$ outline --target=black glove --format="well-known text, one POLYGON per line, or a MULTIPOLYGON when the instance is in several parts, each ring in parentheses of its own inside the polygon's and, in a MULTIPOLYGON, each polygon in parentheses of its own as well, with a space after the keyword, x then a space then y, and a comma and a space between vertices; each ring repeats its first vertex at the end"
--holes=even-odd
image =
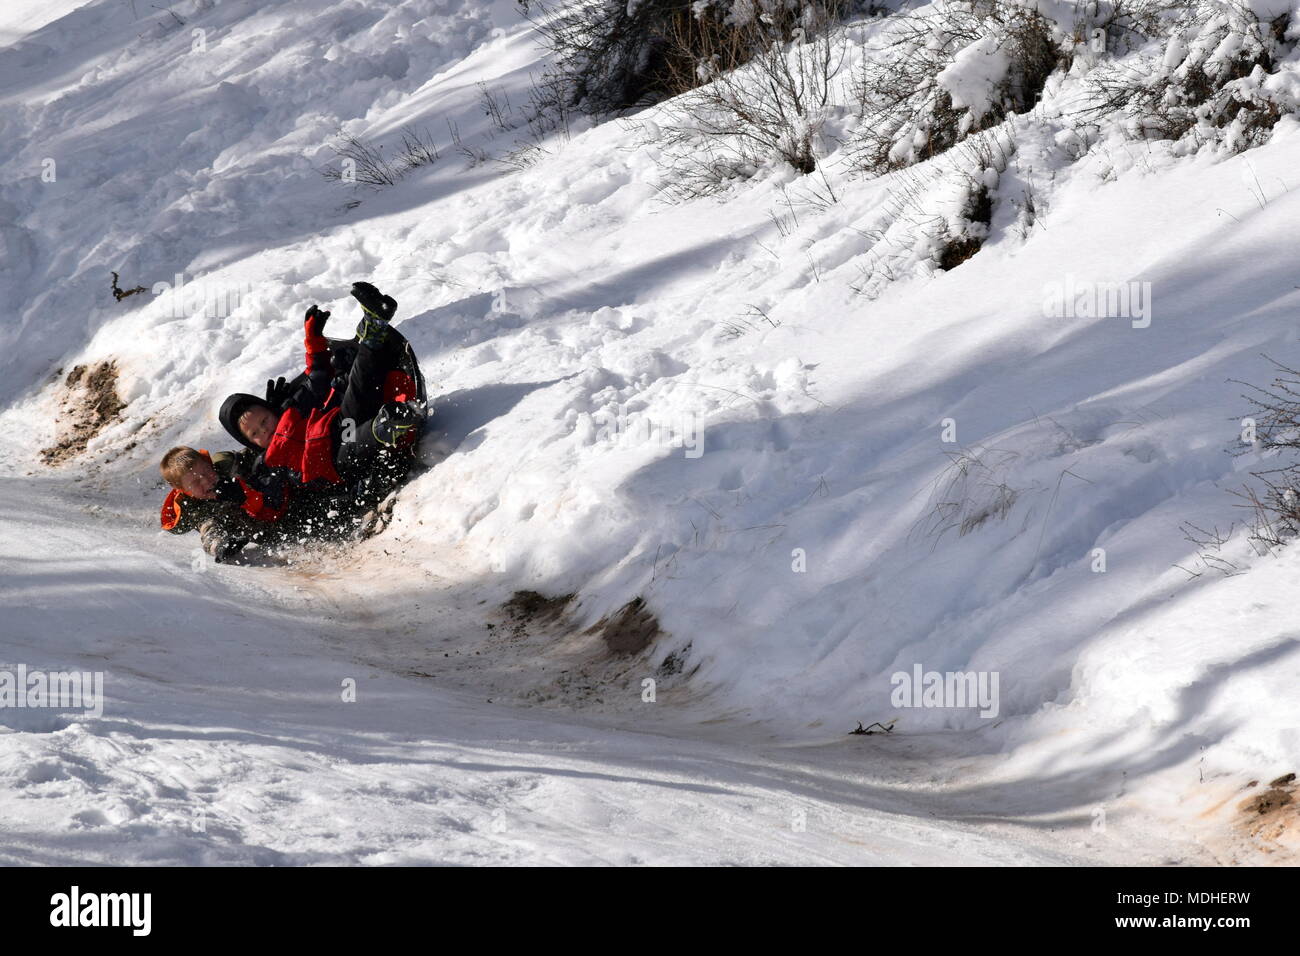
POLYGON ((225 541, 213 554, 215 562, 219 564, 231 562, 248 543, 246 539, 228 536, 225 541))
POLYGON ((237 505, 242 505, 246 497, 245 488, 234 478, 218 482, 215 491, 216 499, 222 502, 237 505))
POLYGON ((215 520, 209 519, 202 524, 199 529, 203 550, 214 558, 217 563, 227 563, 238 554, 248 542, 247 538, 235 536, 219 525, 215 520))
POLYGON ((367 282, 361 281, 353 283, 351 294, 361 305, 365 311, 386 322, 390 320, 396 312, 397 304, 393 298, 383 294, 373 285, 367 282))
POLYGON ((282 376, 277 379, 268 380, 266 389, 265 400, 273 409, 281 410, 291 394, 292 389, 286 382, 286 378, 282 376))

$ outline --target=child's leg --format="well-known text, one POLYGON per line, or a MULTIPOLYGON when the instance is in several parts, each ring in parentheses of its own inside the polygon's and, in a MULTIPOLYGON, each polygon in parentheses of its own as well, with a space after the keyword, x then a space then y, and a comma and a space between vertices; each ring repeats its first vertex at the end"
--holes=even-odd
POLYGON ((370 347, 364 344, 359 346, 348 377, 348 382, 340 407, 339 421, 344 422, 351 420, 353 428, 360 432, 362 425, 374 418, 383 403, 382 391, 386 377, 393 370, 399 368, 406 340, 397 331, 389 328, 383 342, 377 347, 370 347))
POLYGON ((423 415, 409 404, 392 402, 381 406, 376 416, 357 427, 350 441, 341 436, 338 442, 335 459, 336 469, 346 480, 351 481, 377 471, 405 468, 409 463, 409 453, 406 449, 411 431, 419 429, 423 415))

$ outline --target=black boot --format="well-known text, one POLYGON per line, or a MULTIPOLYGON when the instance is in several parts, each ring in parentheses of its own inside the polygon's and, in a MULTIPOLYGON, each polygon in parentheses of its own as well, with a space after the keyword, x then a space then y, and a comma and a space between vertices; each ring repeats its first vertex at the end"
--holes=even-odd
POLYGON ((381 407, 372 424, 372 433, 379 443, 389 448, 394 448, 408 440, 410 436, 416 433, 422 424, 424 417, 423 413, 413 404, 404 402, 389 402, 381 407))
POLYGON ((357 339, 361 344, 373 349, 381 347, 388 337, 388 324, 394 315, 398 304, 392 297, 383 294, 372 284, 365 282, 355 282, 350 293, 363 308, 363 316, 357 328, 357 339))

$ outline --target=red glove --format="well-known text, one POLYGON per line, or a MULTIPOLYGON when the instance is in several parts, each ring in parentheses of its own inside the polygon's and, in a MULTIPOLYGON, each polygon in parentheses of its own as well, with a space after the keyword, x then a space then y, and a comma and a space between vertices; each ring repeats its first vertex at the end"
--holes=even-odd
POLYGON ((320 310, 314 305, 307 310, 305 318, 305 331, 308 338, 317 337, 323 337, 324 326, 332 313, 320 310))
POLYGON ((322 332, 331 312, 319 310, 315 304, 307 310, 305 318, 305 348, 308 373, 324 368, 328 361, 329 353, 329 344, 322 332))

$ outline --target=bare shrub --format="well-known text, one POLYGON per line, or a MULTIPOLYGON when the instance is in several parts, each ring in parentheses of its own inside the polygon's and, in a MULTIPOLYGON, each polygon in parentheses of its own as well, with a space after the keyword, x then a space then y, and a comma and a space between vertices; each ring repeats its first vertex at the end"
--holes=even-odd
POLYGON ((778 319, 774 319, 766 309, 754 304, 750 304, 745 313, 723 320, 718 323, 724 337, 731 339, 738 338, 749 332, 778 327, 783 323, 778 319))
POLYGON ((844 8, 835 3, 801 3, 798 21, 753 19, 722 31, 693 24, 674 40, 676 52, 673 87, 683 91, 652 121, 638 124, 647 137, 662 148, 661 161, 665 171, 660 190, 672 202, 711 194, 775 161, 784 162, 804 176, 817 170, 824 125, 835 109, 836 93, 846 54, 845 36, 835 28, 844 8))
POLYGON ((346 185, 365 186, 377 189, 395 184, 411 170, 436 163, 440 158, 439 150, 427 128, 419 129, 408 125, 401 130, 401 144, 396 149, 396 159, 390 159, 384 152, 384 145, 373 145, 354 135, 341 133, 328 145, 340 160, 339 166, 326 167, 320 171, 324 179, 346 185))
POLYGON ((402 173, 383 155, 382 146, 372 146, 354 135, 346 134, 329 144, 331 149, 341 160, 339 167, 328 167, 320 172, 326 180, 352 185, 361 185, 376 188, 395 184, 402 173))
POLYGON ((1006 480, 1013 466, 1021 458, 1018 453, 1004 449, 988 448, 946 453, 950 463, 934 483, 929 509, 914 530, 933 540, 936 548, 946 533, 955 530, 959 538, 973 532, 992 520, 1004 520, 1024 490, 1014 487, 1006 480))
MULTIPOLYGON (((1262 452, 1268 458, 1278 458, 1285 452, 1300 451, 1300 372, 1270 359, 1274 367, 1274 378, 1268 386, 1260 386, 1238 381, 1249 390, 1243 397, 1248 404, 1249 414, 1242 419, 1244 430, 1253 426, 1254 442, 1241 442, 1236 454, 1262 452)), ((1248 472, 1255 483, 1234 491, 1251 516, 1251 540, 1267 549, 1277 547, 1300 534, 1300 463, 1293 460, 1268 468, 1260 468, 1248 472)))
POLYGON ((948 221, 942 239, 943 244, 937 259, 938 268, 945 271, 952 269, 973 257, 982 247, 988 237, 995 203, 995 192, 1000 174, 1006 169, 1009 161, 1004 142, 993 134, 967 139, 955 153, 953 167, 963 185, 958 209, 947 217, 948 221))
POLYGON ((1138 139, 1219 141, 1235 152, 1264 143, 1281 116, 1297 107, 1296 97, 1276 87, 1269 89, 1264 82, 1295 44, 1286 38, 1287 15, 1265 22, 1240 3, 1204 2, 1186 5, 1166 28, 1167 35, 1158 54, 1106 64, 1089 75, 1088 84, 1093 100, 1084 113, 1128 115, 1127 132, 1138 139))
POLYGON ((953 0, 895 18, 883 34, 882 45, 863 59, 854 84, 862 122, 853 150, 854 164, 872 175, 912 165, 945 151, 968 136, 1002 122, 1009 114, 1025 112, 1035 105, 1051 73, 1070 67, 1074 43, 1051 21, 1033 9, 1003 0, 953 0), (978 74, 975 84, 963 81, 962 70, 978 74), (960 89, 971 98, 954 100, 954 89, 960 89))
POLYGON ((778 46, 806 43, 815 36, 825 34, 830 26, 842 20, 851 9, 850 0, 723 0, 715 3, 691 4, 691 16, 676 16, 666 23, 663 32, 668 47, 664 65, 666 90, 671 95, 678 95, 711 83, 717 76, 735 71, 778 46))
POLYGON ((1236 527, 1234 522, 1225 532, 1216 525, 1209 529, 1203 528, 1189 521, 1185 521, 1180 526, 1184 539, 1196 547, 1196 551, 1188 562, 1192 567, 1181 564, 1173 565, 1194 578, 1200 576, 1207 571, 1215 571, 1224 576, 1232 576, 1243 572, 1241 566, 1224 555, 1236 527))
POLYGON ((472 168, 487 162, 490 157, 487 151, 480 147, 465 143, 460 133, 458 125, 449 118, 446 120, 453 148, 467 160, 467 168, 472 168))
POLYGON ((528 100, 522 112, 525 128, 523 134, 515 140, 513 148, 497 161, 517 169, 528 168, 551 151, 551 142, 567 143, 570 137, 570 125, 573 113, 566 81, 563 76, 554 72, 546 72, 539 78, 531 77, 528 100))
POLYGON ((698 71, 699 64, 709 63, 714 74, 732 71, 763 51, 771 37, 787 43, 808 30, 808 17, 827 7, 825 0, 591 0, 561 8, 551 3, 519 1, 520 8, 533 20, 555 58, 557 71, 567 80, 570 104, 593 113, 611 113, 653 103, 709 82, 712 76, 698 71))
POLYGON ((486 82, 480 81, 477 85, 480 94, 479 99, 480 109, 489 120, 496 131, 508 131, 514 129, 513 110, 507 93, 494 90, 488 86, 486 82))
POLYGON ((399 157, 400 170, 404 173, 416 168, 436 163, 441 157, 435 142, 427 129, 417 130, 409 125, 402 129, 402 145, 399 157))
POLYGON ((674 0, 591 0, 560 8, 549 3, 520 1, 521 10, 534 22, 555 60, 557 72, 565 79, 567 101, 594 113, 615 112, 668 96, 666 57, 666 36, 673 18, 689 14, 690 4, 674 0))
POLYGON ((988 238, 994 211, 1000 200, 1001 175, 1008 169, 1016 148, 1014 139, 1004 127, 974 135, 934 162, 889 172, 883 201, 854 227, 865 243, 862 258, 857 266, 859 277, 850 286, 855 293, 873 301, 893 282, 956 267, 977 253, 988 238))

